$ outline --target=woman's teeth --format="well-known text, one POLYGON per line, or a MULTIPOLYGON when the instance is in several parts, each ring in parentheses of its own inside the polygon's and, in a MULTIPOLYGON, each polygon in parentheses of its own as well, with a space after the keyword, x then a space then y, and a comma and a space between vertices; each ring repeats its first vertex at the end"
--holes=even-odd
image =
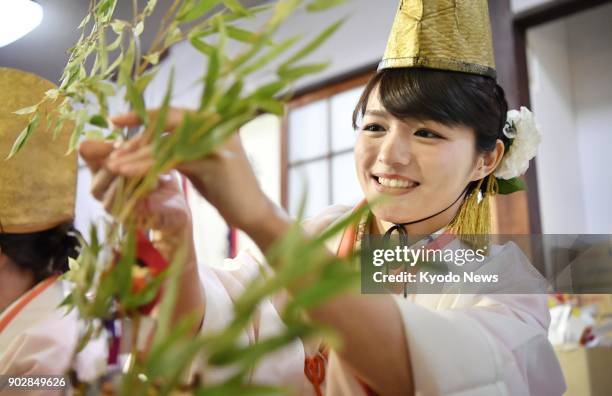
POLYGON ((379 184, 380 184, 386 187, 397 188, 409 188, 418 185, 418 183, 404 180, 395 179, 391 179, 382 177, 378 177, 377 179, 379 184))

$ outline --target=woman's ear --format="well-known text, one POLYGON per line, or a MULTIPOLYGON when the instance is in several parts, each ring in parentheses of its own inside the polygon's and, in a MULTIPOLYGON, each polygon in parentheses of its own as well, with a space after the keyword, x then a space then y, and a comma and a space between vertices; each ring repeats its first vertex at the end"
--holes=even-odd
POLYGON ((497 167, 501 161, 504 154, 505 149, 504 144, 501 139, 497 139, 496 142, 495 148, 491 151, 479 154, 476 167, 474 171, 472 179, 473 181, 482 179, 493 172, 497 167))

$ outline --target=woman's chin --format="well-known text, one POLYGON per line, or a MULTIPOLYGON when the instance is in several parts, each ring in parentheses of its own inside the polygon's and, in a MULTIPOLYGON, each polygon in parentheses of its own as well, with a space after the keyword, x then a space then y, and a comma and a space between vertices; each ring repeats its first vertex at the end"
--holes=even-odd
POLYGON ((411 221, 412 217, 410 210, 408 210, 404 207, 400 205, 391 205, 383 203, 375 207, 371 210, 378 220, 390 223, 399 224, 411 221))

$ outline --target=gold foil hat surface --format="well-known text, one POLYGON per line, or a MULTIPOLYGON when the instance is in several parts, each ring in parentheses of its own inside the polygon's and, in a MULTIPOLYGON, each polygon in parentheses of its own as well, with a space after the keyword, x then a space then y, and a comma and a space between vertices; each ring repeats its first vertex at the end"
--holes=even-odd
POLYGON ((61 131, 54 140, 51 126, 55 125, 56 119, 53 115, 48 121, 47 116, 60 101, 43 104, 37 128, 32 133, 22 149, 13 158, 7 159, 15 140, 26 126, 31 115, 15 115, 14 111, 39 103, 49 89, 57 88, 54 84, 33 74, 18 70, 0 67, 0 233, 26 233, 46 230, 74 218, 77 169, 77 156, 76 151, 66 156, 73 125, 67 121, 61 131))
POLYGON ((378 69, 409 67, 420 67, 463 72, 488 76, 494 78, 496 77, 490 24, 487 0, 401 0, 396 14, 383 58, 378 69))

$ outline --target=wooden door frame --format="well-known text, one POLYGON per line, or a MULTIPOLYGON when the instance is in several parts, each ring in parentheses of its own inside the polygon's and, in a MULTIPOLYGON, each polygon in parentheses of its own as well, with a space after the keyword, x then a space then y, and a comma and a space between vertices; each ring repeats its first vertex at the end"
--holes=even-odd
MULTIPOLYGON (((495 52, 496 68, 500 85, 504 87, 510 108, 517 108, 521 105, 530 107, 529 85, 526 48, 527 29, 546 23, 607 3, 612 0, 553 0, 519 13, 513 14, 511 7, 510 0, 489 0, 489 8, 491 17, 494 48, 495 52)), ((519 217, 509 222, 508 216, 499 216, 500 221, 499 228, 500 233, 517 234, 541 234, 542 230, 537 179, 537 167, 533 159, 525 176, 528 192, 515 193, 507 196, 500 196, 496 201, 498 213, 516 213, 519 217), (520 214, 527 213, 527 219, 520 214)))

